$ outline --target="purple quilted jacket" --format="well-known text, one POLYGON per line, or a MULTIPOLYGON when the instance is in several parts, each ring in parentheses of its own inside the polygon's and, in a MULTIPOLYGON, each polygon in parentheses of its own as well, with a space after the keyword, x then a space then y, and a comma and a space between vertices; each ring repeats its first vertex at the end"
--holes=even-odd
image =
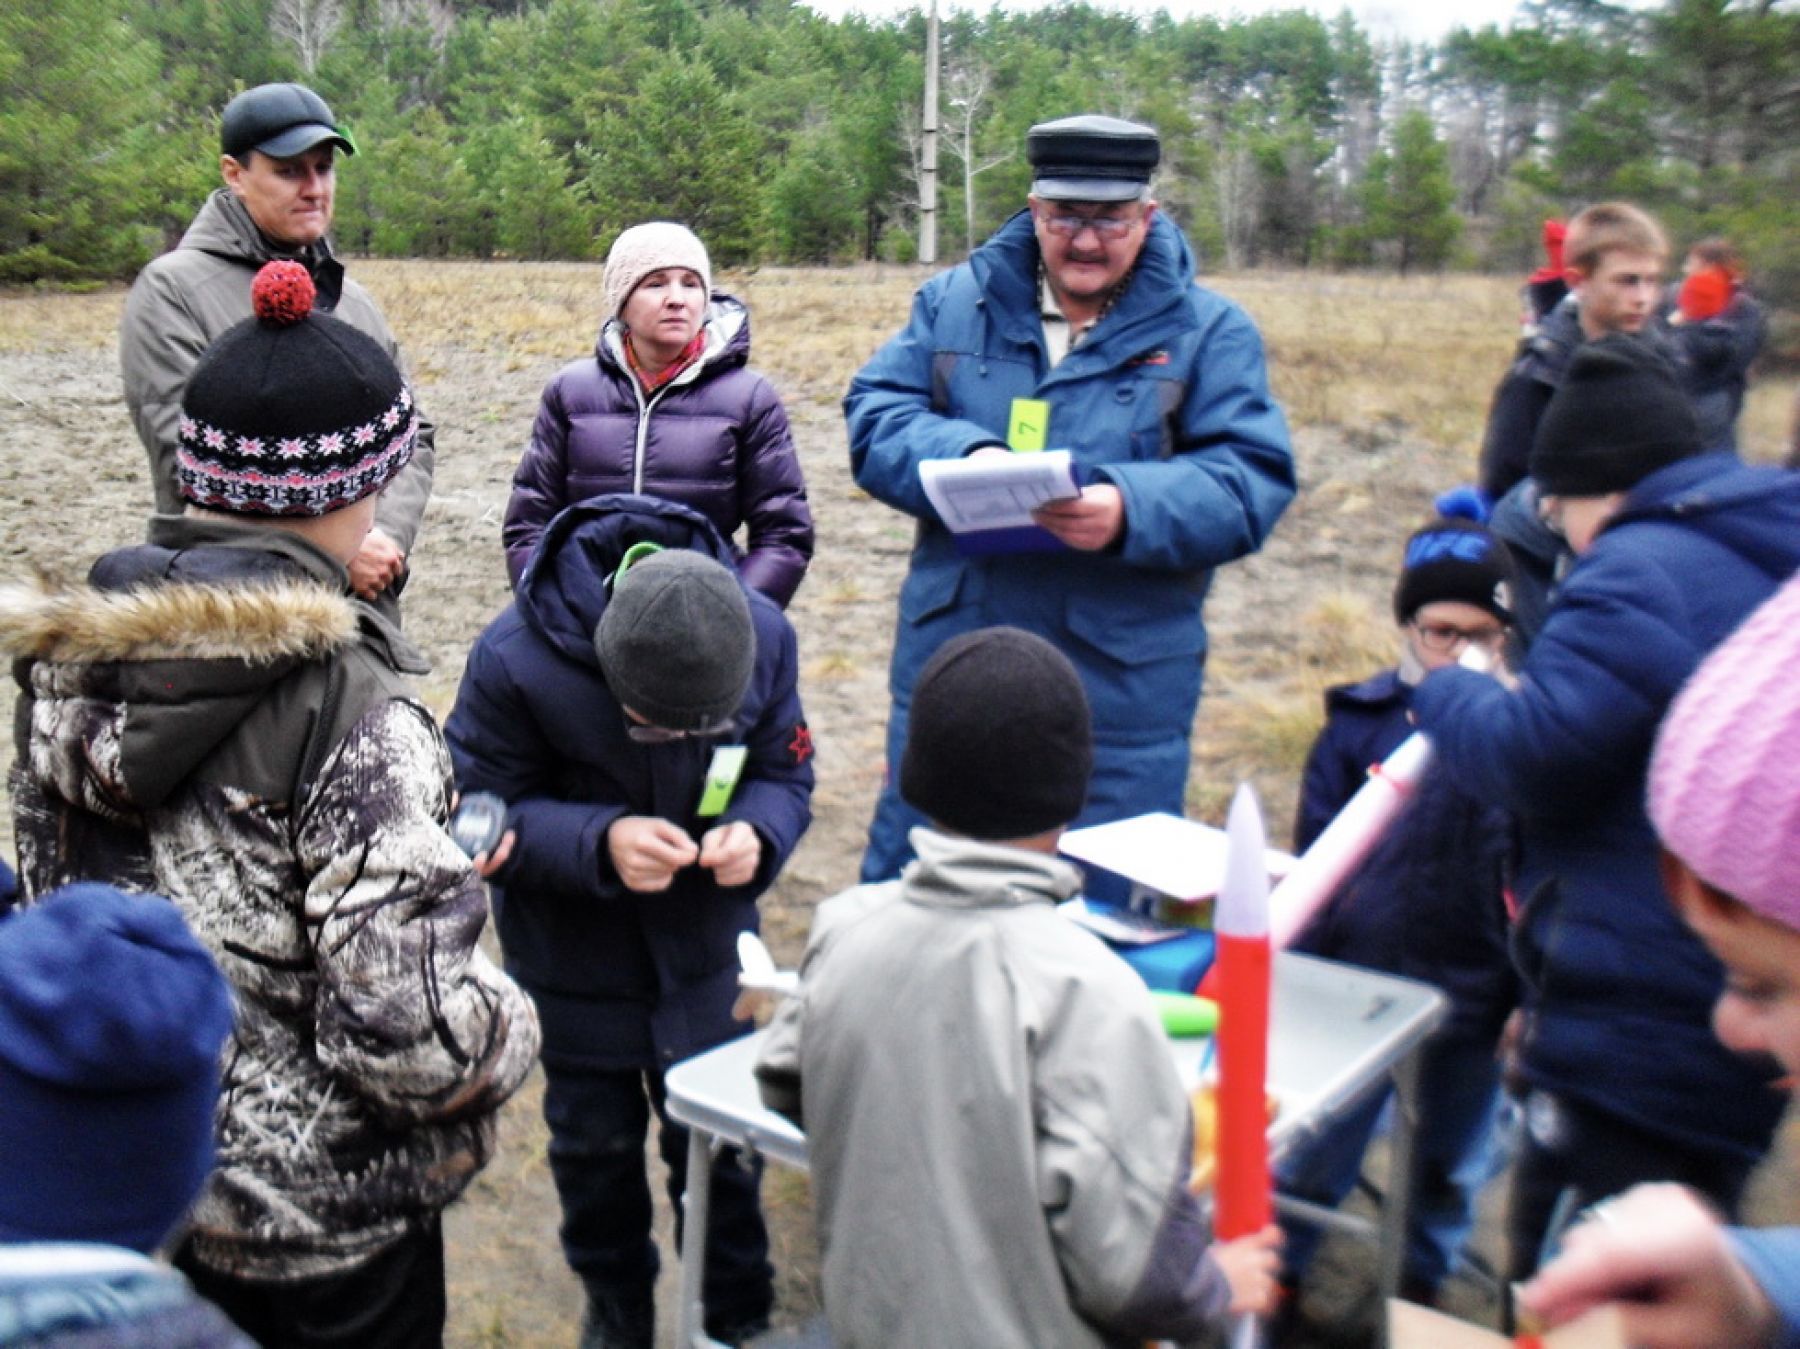
POLYGON ((603 325, 594 356, 573 362, 556 375, 544 390, 530 441, 517 468, 502 530, 508 568, 515 589, 547 524, 565 506, 607 493, 642 493, 677 502, 704 514, 732 544, 744 582, 784 607, 801 582, 813 551, 814 533, 804 482, 783 404, 768 380, 746 367, 750 347, 748 310, 731 296, 715 293, 705 323, 706 346, 700 361, 668 385, 646 396, 625 362, 622 329, 615 319, 603 325), (737 542, 740 525, 748 539, 737 542))

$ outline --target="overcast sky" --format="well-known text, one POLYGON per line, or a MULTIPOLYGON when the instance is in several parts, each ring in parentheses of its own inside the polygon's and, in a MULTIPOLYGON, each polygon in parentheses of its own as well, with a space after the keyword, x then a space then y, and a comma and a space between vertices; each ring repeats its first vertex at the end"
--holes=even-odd
MULTIPOLYGON (((1457 23, 1475 29, 1489 23, 1505 24, 1513 15, 1518 0, 1351 0, 1346 4, 1339 0, 1166 0, 1095 0, 1099 7, 1148 12, 1163 8, 1178 19, 1206 15, 1247 16, 1300 7, 1330 18, 1347 7, 1370 35, 1431 39, 1439 38, 1457 23)), ((887 16, 917 5, 922 9, 928 0, 804 0, 813 10, 832 18, 855 10, 873 16, 887 16)), ((989 0, 939 0, 941 14, 956 9, 986 12, 989 0)), ((1024 12, 1045 7, 1056 0, 999 0, 1008 12, 1024 12)))

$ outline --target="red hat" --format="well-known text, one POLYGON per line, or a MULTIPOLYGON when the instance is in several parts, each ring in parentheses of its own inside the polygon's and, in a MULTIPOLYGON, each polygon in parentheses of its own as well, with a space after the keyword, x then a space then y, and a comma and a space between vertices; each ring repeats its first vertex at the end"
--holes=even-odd
POLYGON ((1696 271, 1686 278, 1679 291, 1678 308, 1684 319, 1691 321, 1703 321, 1720 315, 1730 304, 1734 289, 1731 275, 1725 268, 1709 266, 1696 271))
POLYGON ((1548 218, 1542 224, 1542 238, 1548 269, 1560 274, 1564 269, 1563 250, 1567 232, 1567 224, 1559 218, 1548 218))

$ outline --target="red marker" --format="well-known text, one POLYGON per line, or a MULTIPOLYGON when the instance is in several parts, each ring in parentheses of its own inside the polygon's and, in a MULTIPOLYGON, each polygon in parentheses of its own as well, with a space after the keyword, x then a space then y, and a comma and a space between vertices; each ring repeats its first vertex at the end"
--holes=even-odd
POLYGON ((1271 1221, 1271 1193, 1267 1138, 1267 1070, 1271 961, 1264 827, 1256 797, 1247 784, 1242 784, 1234 798, 1227 820, 1228 850, 1225 877, 1215 908, 1216 954, 1214 968, 1218 976, 1219 1026, 1218 1141, 1214 1218, 1215 1237, 1226 1241, 1258 1232, 1271 1221))

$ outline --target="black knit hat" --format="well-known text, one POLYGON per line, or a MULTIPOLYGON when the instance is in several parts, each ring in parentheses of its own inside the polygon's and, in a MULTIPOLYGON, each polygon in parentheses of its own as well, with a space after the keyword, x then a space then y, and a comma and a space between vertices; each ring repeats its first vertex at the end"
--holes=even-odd
POLYGON ((1529 461, 1529 471, 1543 495, 1591 497, 1628 490, 1654 471, 1702 451, 1704 444, 1694 410, 1673 366, 1641 338, 1615 333, 1578 348, 1559 387, 1540 419, 1529 461))
POLYGON ((999 840, 1032 837, 1074 820, 1084 804, 1092 771, 1092 739, 1089 707, 1079 677, 1067 658, 1044 639, 1012 627, 993 627, 961 635, 945 643, 926 665, 915 685, 899 780, 902 798, 947 830, 976 839, 999 840))
POLYGON ((421 422, 412 397, 395 363, 375 340, 335 318, 310 313, 315 289, 304 266, 280 260, 263 266, 252 285, 254 316, 230 328, 208 347, 193 371, 184 394, 177 443, 177 481, 182 497, 199 506, 233 515, 323 516, 381 490, 411 459, 421 422))
POLYGON ((735 715, 749 686, 756 660, 755 630, 743 586, 734 573, 716 561, 692 551, 671 548, 642 558, 618 575, 593 640, 604 677, 618 702, 660 728, 698 732, 715 728, 735 715))
POLYGON ((1516 579, 1514 563, 1503 541, 1484 526, 1465 519, 1441 518, 1414 533, 1408 540, 1394 594, 1394 611, 1398 622, 1408 623, 1423 605, 1443 601, 1462 602, 1480 607, 1504 623, 1512 624, 1511 591, 1516 579))

